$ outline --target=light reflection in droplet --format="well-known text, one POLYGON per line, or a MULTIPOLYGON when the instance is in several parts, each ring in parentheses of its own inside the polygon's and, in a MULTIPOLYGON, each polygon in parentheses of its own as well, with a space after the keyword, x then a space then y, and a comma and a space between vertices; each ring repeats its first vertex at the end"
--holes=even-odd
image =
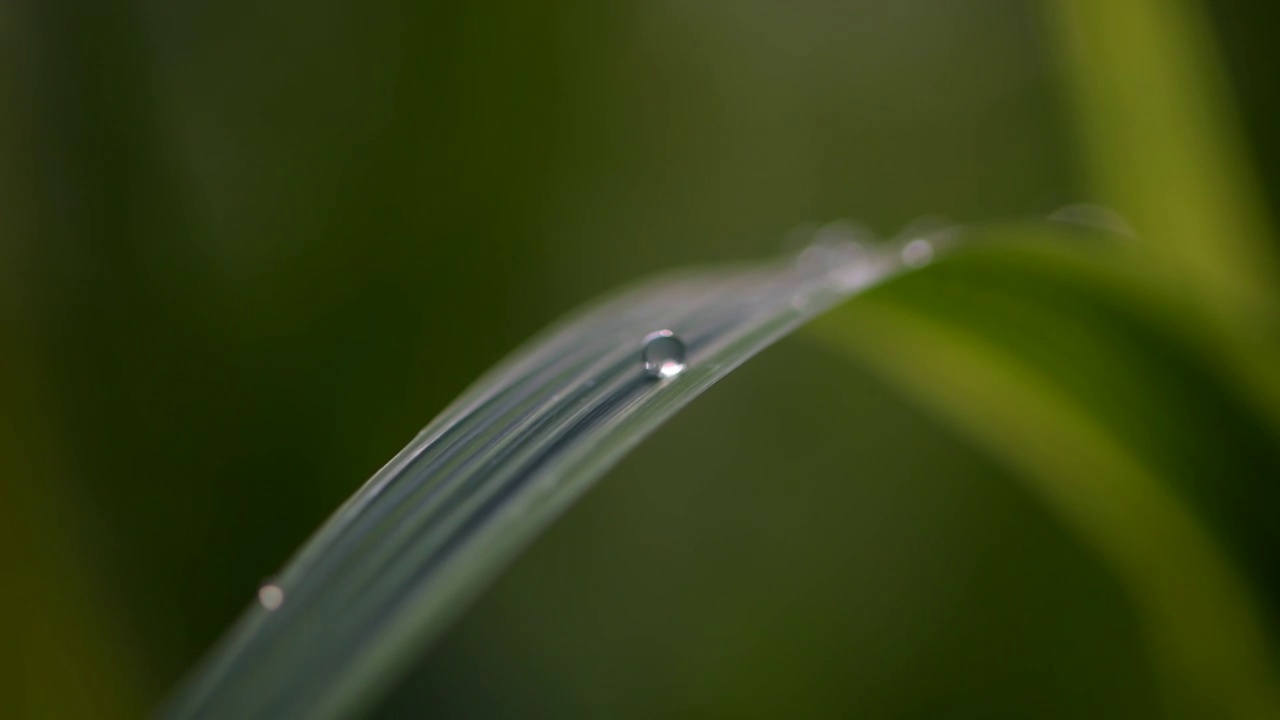
POLYGON ((257 596, 260 605, 265 609, 272 612, 282 606, 285 599, 285 594, 283 589, 279 586, 273 583, 269 583, 261 586, 258 591, 257 596))
POLYGON ((642 360, 645 372, 652 377, 666 379, 680 374, 685 368, 686 349, 684 343, 670 330, 664 329, 649 334, 644 338, 642 354, 642 360))
POLYGON ((800 274, 807 278, 818 278, 826 273, 830 265, 831 248, 822 244, 812 244, 807 247, 796 257, 795 265, 800 274))
POLYGON ((849 241, 833 247, 831 253, 831 267, 827 275, 829 282, 838 290, 847 292, 858 288, 870 281, 875 275, 875 263, 868 248, 860 242, 849 241))
POLYGON ((866 226, 849 220, 839 220, 822 226, 812 233, 813 241, 799 253, 795 261, 797 270, 804 276, 816 279, 832 279, 841 284, 839 279, 830 277, 835 273, 844 271, 852 256, 865 253, 862 242, 874 236, 866 226))

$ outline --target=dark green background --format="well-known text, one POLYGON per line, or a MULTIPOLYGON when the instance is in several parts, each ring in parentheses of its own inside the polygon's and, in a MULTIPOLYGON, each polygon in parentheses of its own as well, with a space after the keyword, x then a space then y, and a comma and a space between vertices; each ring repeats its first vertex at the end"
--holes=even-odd
MULTIPOLYGON (((1087 199, 1054 43, 1038 3, 1004 0, 422 3, 418 2, 25 2, 0 5, 0 558, 5 568, 0 705, 20 717, 133 716, 154 706, 320 521, 486 367, 562 312, 619 283, 664 267, 774 255, 797 225, 854 216, 883 236, 926 214, 969 222, 1038 215, 1087 199)), ((903 716, 1139 717, 1163 714, 1132 611, 1114 580, 1048 512, 995 464, 866 373, 801 335, 750 363, 648 441, 510 571, 383 708, 438 717, 903 716)), ((1233 0, 1212 5, 1253 153, 1275 207, 1280 146, 1273 20, 1262 4, 1233 0)))

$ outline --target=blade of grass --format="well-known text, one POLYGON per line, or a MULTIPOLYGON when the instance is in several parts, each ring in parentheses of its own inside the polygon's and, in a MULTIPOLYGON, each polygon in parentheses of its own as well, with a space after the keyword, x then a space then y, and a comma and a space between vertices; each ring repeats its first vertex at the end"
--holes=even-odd
MULTIPOLYGON (((1279 542, 1267 509, 1277 500, 1268 485, 1255 482, 1280 468, 1272 427, 1224 374, 1232 370, 1195 356, 1198 331, 1150 288, 1136 290, 1120 281, 1112 264, 1092 273, 1075 236, 1072 244, 1049 255, 1034 247, 995 244, 873 291, 818 320, 813 329, 840 351, 863 360, 1017 471, 1110 565, 1127 588, 1147 629, 1153 658, 1176 705, 1204 716, 1268 718, 1280 714, 1280 697, 1264 608, 1274 607, 1280 594, 1266 582, 1279 542)), ((1051 236, 1023 231, 1015 236, 1051 236)))
POLYGON ((844 297, 899 272, 904 267, 896 248, 874 250, 846 242, 809 247, 797 261, 733 270, 677 275, 646 283, 560 323, 480 380, 336 512, 273 582, 163 712, 164 717, 317 718, 355 715, 397 676, 397 671, 429 644, 494 574, 619 458, 666 419, 743 361, 844 297), (688 347, 687 369, 671 378, 648 377, 641 364, 642 338, 659 329, 673 330, 688 347))

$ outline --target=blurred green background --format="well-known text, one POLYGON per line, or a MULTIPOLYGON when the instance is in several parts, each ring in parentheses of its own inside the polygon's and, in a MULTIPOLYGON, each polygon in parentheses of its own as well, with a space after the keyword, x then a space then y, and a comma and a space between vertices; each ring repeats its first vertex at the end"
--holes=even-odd
MULTIPOLYGON (((0 4, 0 561, 6 578, 0 615, 0 716, 129 718, 150 711, 325 516, 481 372, 560 313, 631 278, 673 266, 777 255, 796 226, 852 216, 886 237, 920 216, 942 215, 964 223, 1043 216, 1068 203, 1109 199, 1091 179, 1066 42, 1049 4, 1006 0, 412 3, 408 2, 73 2, 22 0, 0 4)), ((991 452, 826 343, 802 333, 748 364, 648 441, 524 556, 384 703, 379 715, 453 717, 1154 717, 1195 715, 1161 687, 1135 604, 1097 553, 991 452)), ((1280 203, 1280 87, 1269 3, 1223 0, 1192 20, 1221 48, 1226 74, 1209 80, 1237 108, 1248 160, 1261 175, 1265 207, 1280 203)), ((1245 501, 1275 482, 1273 438, 1243 439, 1227 423, 1194 473, 1232 478, 1245 501)), ((1208 392, 1194 372, 1146 380, 1192 417, 1208 392)), ((1179 414, 1148 441, 1185 449, 1204 437, 1178 433, 1179 414)), ((1247 571, 1263 587, 1270 549, 1258 545, 1247 571)))

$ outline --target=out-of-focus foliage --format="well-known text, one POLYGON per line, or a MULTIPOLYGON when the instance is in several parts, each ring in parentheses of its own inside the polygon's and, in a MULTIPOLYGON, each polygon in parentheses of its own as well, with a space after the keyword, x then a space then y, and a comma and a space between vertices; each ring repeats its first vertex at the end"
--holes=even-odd
POLYGON ((1062 64, 1074 94, 1089 174, 1099 193, 1141 231, 1153 250, 1146 262, 1150 270, 1166 272, 1200 301, 1247 327, 1261 321, 1275 322, 1277 268, 1274 244, 1251 165, 1238 136, 1239 130, 1211 30, 1198 1, 1133 0, 1120 3, 1057 1, 1055 19, 1064 50, 1062 64))
POLYGON ((1043 231, 1013 233, 1020 243, 985 250, 924 277, 908 277, 865 302, 851 303, 821 326, 827 336, 846 349, 863 355, 1014 468, 1109 562, 1136 604, 1172 710, 1197 716, 1266 718, 1280 716, 1280 682, 1273 645, 1280 599, 1273 568, 1280 555, 1280 532, 1271 511, 1280 499, 1280 331, 1275 314, 1280 298, 1272 238, 1227 105, 1211 39, 1194 2, 1061 2, 1058 20, 1070 42, 1064 60, 1077 92, 1090 169, 1107 201, 1133 223, 1137 238, 1112 238, 1108 246, 1057 239, 1057 256, 1032 244, 1043 231))
POLYGON ((1139 609, 1156 666, 1164 673, 1171 706, 1195 716, 1272 717, 1279 706, 1269 633, 1277 602, 1270 572, 1280 540, 1267 508, 1274 506, 1277 490, 1267 479, 1280 476, 1280 447, 1267 413, 1216 358, 1204 353, 1220 337, 1198 329, 1184 317, 1197 309, 1176 295, 1158 300, 1102 265, 1141 261, 1134 248, 1068 247, 1075 259, 1024 245, 1047 233, 1023 229, 1012 234, 1017 244, 987 248, 898 283, 819 322, 819 329, 839 346, 860 355, 1005 461, 1111 565, 1139 609), (1243 576, 1254 577, 1260 585, 1248 588, 1243 576))
MULTIPOLYGON (((1258 351, 1263 319, 1236 327, 1242 306, 1267 316, 1269 237, 1253 232, 1278 195, 1273 174, 1257 199, 1239 144, 1219 152, 1225 77, 1200 61, 1215 36, 1228 54, 1261 168, 1278 168, 1270 10, 1262 3, 1225 0, 1206 19, 1183 3, 1121 3, 1124 23, 1099 19, 1107 3, 1076 4, 1079 18, 1015 0, 794 3, 754 1, 619 3, 184 2, 25 0, 0 7, 0 558, 14 572, 3 596, 0 706, 20 717, 136 717, 156 702, 320 520, 490 363, 568 307, 652 269, 774 253, 786 232, 801 222, 853 215, 884 235, 926 213, 969 221, 1046 213, 1067 202, 1105 200, 1126 213, 1142 235, 1135 280, 1070 270, 1072 260, 975 258, 941 266, 831 321, 878 342, 865 356, 891 360, 963 430, 957 435, 821 344, 788 343, 743 369, 656 436, 521 560, 386 705, 439 716, 671 717, 729 713, 1149 718, 1189 699, 1163 678, 1195 678, 1212 658, 1149 643, 1165 621, 1103 542, 1018 478, 1064 476, 1086 460, 1054 449, 1115 449, 1211 538, 1211 559, 1165 555, 1160 562, 1218 569, 1247 579, 1255 608, 1233 620, 1232 663, 1252 662, 1250 623, 1271 624, 1265 517, 1274 448, 1267 362, 1258 351), (1022 421, 1027 407, 1087 421, 1013 436, 1055 439, 1021 462, 943 384, 947 348, 1008 399, 978 418, 1022 421), (1132 128, 1106 120, 1115 98, 1137 104, 1132 128), (1119 63, 1135 74, 1092 85, 1119 63), (875 318, 904 317, 891 334, 875 318)), ((1249 673, 1187 685, 1191 703, 1266 693, 1249 673)), ((1193 614, 1175 618, 1190 639, 1216 632, 1193 614)))

